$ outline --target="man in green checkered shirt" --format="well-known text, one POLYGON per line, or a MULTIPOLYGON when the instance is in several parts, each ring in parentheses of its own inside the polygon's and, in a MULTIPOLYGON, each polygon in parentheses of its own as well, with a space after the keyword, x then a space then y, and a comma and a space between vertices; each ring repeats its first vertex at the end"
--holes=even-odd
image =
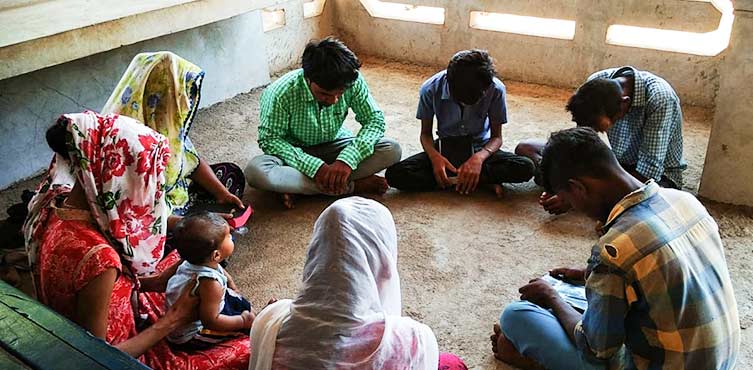
POLYGON ((360 72, 360 60, 341 42, 333 38, 310 42, 304 50, 301 69, 291 71, 270 85, 262 94, 258 143, 264 154, 251 160, 245 171, 249 183, 257 188, 282 194, 285 207, 293 208, 293 194, 319 194, 338 195, 354 193, 384 193, 388 188, 387 180, 374 174, 401 160, 401 149, 397 142, 383 137, 385 128, 384 115, 372 97, 360 72), (354 111, 356 120, 363 126, 354 137, 343 125, 349 109, 354 111))

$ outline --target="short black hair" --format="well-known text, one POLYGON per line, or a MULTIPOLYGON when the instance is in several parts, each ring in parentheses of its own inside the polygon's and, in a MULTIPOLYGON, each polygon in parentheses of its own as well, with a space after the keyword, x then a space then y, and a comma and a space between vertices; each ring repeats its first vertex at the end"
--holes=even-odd
POLYGON ((496 75, 494 63, 488 52, 484 50, 473 49, 458 52, 451 59, 447 68, 447 79, 451 96, 459 102, 467 104, 474 104, 481 98, 485 90, 491 86, 496 75))
POLYGON ((213 251, 218 249, 224 240, 227 221, 223 218, 215 213, 204 211, 189 214, 180 220, 176 225, 171 242, 176 248, 182 258, 193 264, 201 264, 207 262, 213 251))
POLYGON ((569 100, 566 106, 566 110, 570 111, 572 115, 572 120, 579 126, 583 126, 594 127, 597 118, 604 115, 610 118, 615 117, 620 110, 620 106, 622 94, 622 87, 616 80, 605 78, 598 78, 589 81, 582 85, 569 100))
POLYGON ((550 137, 544 149, 540 166, 543 184, 547 192, 552 194, 566 186, 568 180, 579 177, 605 178, 615 166, 620 166, 613 152, 591 127, 577 127, 555 132, 550 137))
POLYGON ((72 134, 69 132, 67 127, 69 122, 67 118, 61 116, 54 124, 47 129, 46 134, 46 140, 51 150, 66 159, 69 159, 69 151, 72 145, 72 134))
POLYGON ((348 87, 356 81, 361 63, 354 53, 343 43, 339 40, 331 36, 320 40, 312 40, 305 47, 302 58, 302 67, 305 78, 315 83, 325 90, 334 90, 348 87))

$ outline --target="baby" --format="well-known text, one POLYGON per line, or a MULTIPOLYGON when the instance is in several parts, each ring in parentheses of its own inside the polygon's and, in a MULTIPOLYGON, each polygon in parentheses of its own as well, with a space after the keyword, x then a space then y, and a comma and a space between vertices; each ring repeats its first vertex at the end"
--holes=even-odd
POLYGON ((184 326, 168 335, 168 341, 182 349, 191 350, 205 349, 228 338, 236 336, 242 331, 248 333, 255 317, 250 302, 236 293, 237 288, 229 274, 220 266, 221 262, 233 253, 234 245, 230 232, 230 228, 225 219, 214 213, 202 212, 184 217, 176 226, 172 241, 184 261, 178 268, 174 276, 169 279, 166 290, 168 308, 177 300, 186 284, 191 284, 195 278, 198 282, 192 293, 199 296, 198 320, 184 326))

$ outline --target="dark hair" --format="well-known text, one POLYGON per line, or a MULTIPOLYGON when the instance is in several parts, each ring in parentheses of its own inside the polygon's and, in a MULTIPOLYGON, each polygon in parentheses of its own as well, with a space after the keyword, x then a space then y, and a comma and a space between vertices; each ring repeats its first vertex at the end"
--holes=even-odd
POLYGON ((171 243, 175 246, 181 257, 193 264, 201 264, 207 262, 213 251, 217 250, 224 240, 227 223, 225 219, 215 213, 204 211, 187 215, 177 223, 171 243))
POLYGON ((302 66, 305 78, 315 83, 325 90, 334 90, 350 86, 358 77, 358 73, 361 63, 354 53, 349 49, 339 40, 330 36, 321 40, 312 40, 306 46, 302 58, 302 66))
POLYGON ((610 173, 610 169, 620 166, 610 148, 601 139, 595 131, 588 127, 577 127, 556 132, 551 135, 543 151, 540 169, 544 186, 547 192, 552 193, 565 187, 568 180, 578 177, 584 177, 603 178, 610 173))
POLYGON ((69 153, 70 143, 72 140, 72 134, 67 130, 68 120, 64 117, 60 117, 54 124, 47 129, 46 134, 46 140, 50 149, 64 158, 69 160, 69 153))
POLYGON ((467 104, 474 104, 481 98, 485 90, 491 86, 496 73, 493 60, 485 50, 472 49, 458 52, 451 59, 447 68, 447 79, 451 96, 457 101, 467 104))
POLYGON ((566 110, 570 111, 572 115, 572 120, 579 126, 583 126, 594 127, 597 118, 604 115, 610 118, 615 117, 620 110, 620 106, 622 94, 622 88, 617 80, 604 78, 594 79, 583 84, 569 100, 566 106, 566 110))

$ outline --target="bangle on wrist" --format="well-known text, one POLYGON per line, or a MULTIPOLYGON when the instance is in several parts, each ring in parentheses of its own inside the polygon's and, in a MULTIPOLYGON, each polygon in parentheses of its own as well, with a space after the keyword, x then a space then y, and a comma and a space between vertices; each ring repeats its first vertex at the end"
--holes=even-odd
POLYGON ((493 152, 493 151, 484 146, 482 146, 482 150, 488 151, 487 152, 491 155, 495 154, 493 152))

